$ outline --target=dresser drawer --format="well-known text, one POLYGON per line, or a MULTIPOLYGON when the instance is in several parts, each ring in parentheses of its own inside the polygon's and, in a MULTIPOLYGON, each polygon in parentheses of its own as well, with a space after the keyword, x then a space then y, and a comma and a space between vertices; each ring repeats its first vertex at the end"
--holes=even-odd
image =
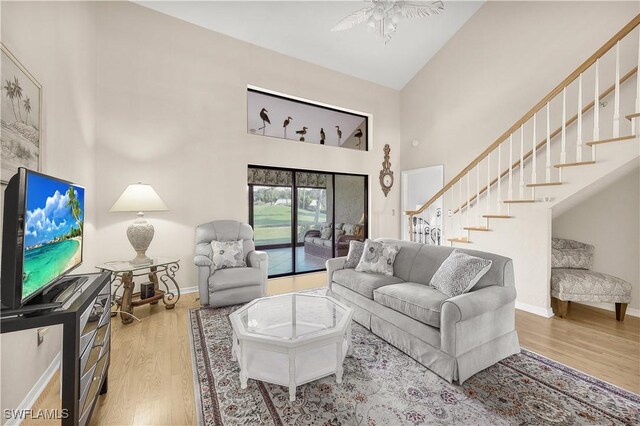
POLYGON ((97 364, 94 364, 87 373, 82 376, 80 384, 80 396, 79 400, 80 402, 79 406, 81 407, 84 403, 90 386, 92 383, 94 377, 97 364))
POLYGON ((80 361, 80 368, 81 374, 85 374, 97 361, 105 351, 103 350, 110 342, 110 330, 111 324, 108 323, 97 330, 92 343, 84 352, 80 361))
MULTIPOLYGON (((91 383, 83 401, 81 400, 79 405, 81 414, 81 419, 89 412, 98 394, 104 373, 105 373, 109 362, 110 353, 106 353, 98 362, 91 379, 91 383)), ((83 424, 81 420, 80 424, 83 424)))

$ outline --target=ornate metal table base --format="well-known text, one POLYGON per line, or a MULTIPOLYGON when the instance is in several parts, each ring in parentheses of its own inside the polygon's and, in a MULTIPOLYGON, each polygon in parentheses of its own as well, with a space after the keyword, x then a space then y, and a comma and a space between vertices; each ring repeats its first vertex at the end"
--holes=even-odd
POLYGON ((179 260, 171 258, 154 259, 154 264, 146 265, 132 265, 127 262, 110 262, 96 267, 111 272, 111 282, 113 290, 112 300, 117 309, 112 314, 120 313, 122 323, 129 324, 134 320, 133 311, 134 307, 150 304, 157 304, 161 299, 166 309, 173 309, 180 298, 180 288, 174 276, 179 269, 179 260), (144 299, 140 299, 140 292, 134 292, 135 286, 134 277, 147 276, 154 286, 154 296, 144 299), (123 289, 122 296, 116 295, 120 288, 123 289), (169 283, 173 283, 174 289, 170 288, 169 283))

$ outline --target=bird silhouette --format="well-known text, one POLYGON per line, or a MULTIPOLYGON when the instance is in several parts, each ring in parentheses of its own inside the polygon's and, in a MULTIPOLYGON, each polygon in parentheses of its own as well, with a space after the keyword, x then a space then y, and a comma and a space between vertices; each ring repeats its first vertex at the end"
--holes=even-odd
POLYGON ((267 114, 269 112, 264 108, 263 107, 259 114, 263 122, 263 126, 257 130, 261 130, 263 131, 263 135, 265 135, 266 124, 271 124, 270 121, 270 120, 267 114))
POLYGON ((356 144, 357 148, 360 148, 362 142, 361 139, 363 135, 363 131, 360 129, 358 129, 354 135, 354 137, 358 138, 359 141, 357 145, 356 144))
POLYGON ((323 128, 321 128, 320 133, 320 144, 323 145, 325 144, 325 140, 326 136, 323 128))
POLYGON ((284 122, 283 124, 284 132, 284 138, 288 137, 287 136, 287 126, 291 123, 289 122, 293 121, 292 117, 289 116, 284 122))
POLYGON ((339 145, 341 144, 342 132, 343 131, 341 131, 339 126, 335 126, 336 130, 337 128, 337 133, 338 137, 339 145))
POLYGON ((296 135, 297 134, 301 135, 300 140, 301 141, 305 141, 304 136, 306 135, 308 128, 303 126, 304 127, 300 130, 296 131, 296 135))

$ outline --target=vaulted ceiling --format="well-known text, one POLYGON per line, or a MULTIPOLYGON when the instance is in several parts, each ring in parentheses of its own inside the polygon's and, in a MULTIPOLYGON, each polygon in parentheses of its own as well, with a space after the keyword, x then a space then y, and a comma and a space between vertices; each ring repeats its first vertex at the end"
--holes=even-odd
POLYGON ((355 1, 137 1, 136 3, 174 17, 235 38, 343 73, 395 89, 401 89, 465 23, 482 5, 483 1, 445 1, 445 10, 442 14, 428 17, 402 20, 392 40, 386 45, 363 25, 344 32, 330 32, 331 28, 344 17, 356 10, 366 6, 369 2, 355 1))

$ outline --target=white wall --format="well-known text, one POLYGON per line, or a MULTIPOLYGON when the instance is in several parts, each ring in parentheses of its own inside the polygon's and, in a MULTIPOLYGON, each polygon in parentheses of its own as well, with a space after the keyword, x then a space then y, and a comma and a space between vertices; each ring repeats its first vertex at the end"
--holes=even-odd
MULTIPOLYGON (((40 3, 1 2, 1 35, 2 41, 43 86, 43 143, 44 157, 43 172, 76 182, 86 186, 85 253, 84 264, 81 271, 92 271, 97 257, 95 223, 95 198, 93 155, 95 137, 95 14, 92 6, 86 3, 66 3, 62 4, 40 3)), ((1 408, 16 408, 49 366, 59 351, 62 332, 61 327, 52 327, 46 335, 44 343, 37 347, 36 330, 1 335, 1 408)))
MULTIPOLYGON (((640 169, 637 162, 633 170, 582 201, 553 219, 553 229, 552 233, 554 237, 577 240, 595 246, 593 270, 615 276, 632 283, 632 300, 628 307, 628 312, 637 316, 640 314, 640 251, 640 169)), ((593 304, 613 311, 614 304, 593 304)))
POLYGON ((134 214, 108 213, 109 208, 128 183, 139 181, 151 183, 170 209, 168 213, 148 214, 156 229, 156 236, 149 250, 150 254, 178 255, 182 260, 179 281, 183 287, 196 286, 196 268, 192 265, 194 229, 198 224, 217 219, 248 220, 247 165, 253 164, 368 174, 370 183, 370 230, 372 236, 399 236, 399 192, 396 188, 385 198, 377 182, 385 143, 390 143, 392 167, 397 171, 399 164, 399 93, 215 33, 130 3, 111 2, 97 4, 98 14, 97 101, 96 190, 99 196, 96 202, 99 247, 98 260, 125 259, 134 256, 124 233, 134 214), (371 114, 373 123, 371 151, 363 152, 251 135, 246 132, 246 88, 248 84, 296 96, 371 114))

